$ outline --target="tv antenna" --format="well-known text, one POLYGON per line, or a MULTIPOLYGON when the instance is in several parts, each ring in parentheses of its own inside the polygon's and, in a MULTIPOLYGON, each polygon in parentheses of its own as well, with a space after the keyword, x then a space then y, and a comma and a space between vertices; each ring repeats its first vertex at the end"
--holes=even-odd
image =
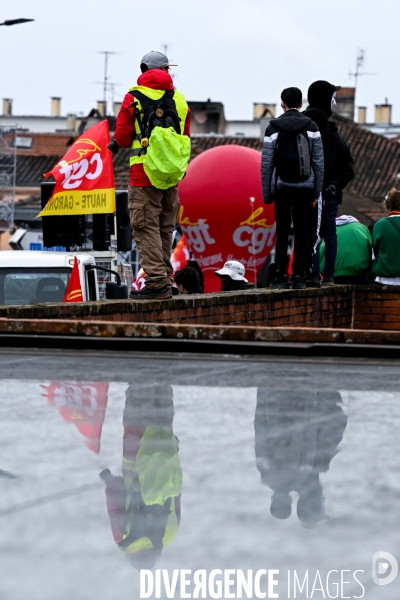
POLYGON ((108 67, 109 57, 112 55, 119 54, 118 52, 108 51, 100 51, 99 54, 104 54, 105 61, 104 68, 103 91, 103 100, 105 108, 105 116, 107 116, 107 91, 109 86, 108 67))
POLYGON ((357 89, 358 83, 358 79, 360 76, 369 75, 377 75, 377 73, 375 73, 361 72, 360 70, 363 66, 365 58, 365 51, 361 48, 357 57, 356 65, 356 69, 354 73, 353 74, 350 70, 349 72, 349 76, 350 78, 354 77, 354 85, 356 91, 357 89))
MULTIPOLYGON (((170 47, 168 43, 163 43, 165 44, 161 44, 161 48, 162 48, 164 54, 168 57, 168 51, 169 47, 170 47)), ((170 71, 170 75, 173 80, 175 79, 176 75, 175 73, 171 73, 170 71)))
MULTIPOLYGON (((116 92, 115 88, 120 86, 122 84, 111 82, 110 78, 109 78, 106 85, 107 89, 108 94, 109 92, 109 98, 111 95, 111 102, 112 106, 114 105, 115 97, 116 95, 121 97, 121 95, 116 92)), ((104 86, 104 82, 102 81, 91 82, 94 83, 94 84, 104 86)))

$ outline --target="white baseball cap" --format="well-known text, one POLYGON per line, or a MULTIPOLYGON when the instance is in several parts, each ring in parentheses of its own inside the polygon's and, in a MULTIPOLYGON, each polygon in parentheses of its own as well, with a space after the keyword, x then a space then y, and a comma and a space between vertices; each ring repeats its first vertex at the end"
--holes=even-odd
POLYGON ((245 267, 240 262, 232 260, 234 261, 229 261, 225 263, 223 268, 215 272, 215 275, 219 276, 229 276, 232 280, 243 281, 247 282, 244 276, 245 272, 245 267))

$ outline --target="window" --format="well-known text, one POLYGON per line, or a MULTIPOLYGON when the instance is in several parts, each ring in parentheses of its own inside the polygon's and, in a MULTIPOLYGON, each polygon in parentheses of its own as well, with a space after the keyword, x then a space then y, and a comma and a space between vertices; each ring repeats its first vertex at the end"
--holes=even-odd
POLYGON ((7 305, 39 304, 49 302, 62 302, 63 300, 70 276, 71 270, 67 268, 53 269, 33 269, 25 268, 23 269, 0 269, 0 305, 7 305))

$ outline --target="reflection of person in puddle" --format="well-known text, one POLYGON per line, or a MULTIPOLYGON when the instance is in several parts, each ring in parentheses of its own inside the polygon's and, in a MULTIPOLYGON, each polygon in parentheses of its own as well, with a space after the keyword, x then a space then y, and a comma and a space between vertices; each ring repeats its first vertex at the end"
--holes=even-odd
POLYGON ((114 539, 118 546, 126 555, 136 569, 151 569, 164 548, 171 544, 176 535, 180 520, 180 497, 182 485, 182 473, 178 453, 178 441, 172 430, 174 412, 171 386, 131 385, 126 391, 126 402, 123 419, 124 432, 123 445, 123 477, 114 477, 108 469, 99 474, 106 484, 107 507, 114 539))
POLYGON ((257 468, 261 474, 262 483, 270 487, 273 491, 270 510, 272 516, 279 519, 286 519, 291 515, 292 499, 290 493, 294 491, 298 493, 297 516, 305 526, 315 526, 326 518, 325 513, 323 490, 320 480, 320 473, 328 471, 331 461, 337 453, 347 422, 347 417, 341 407, 341 396, 339 392, 329 391, 319 392, 270 391, 260 388, 257 394, 257 405, 255 419, 255 447, 257 468))

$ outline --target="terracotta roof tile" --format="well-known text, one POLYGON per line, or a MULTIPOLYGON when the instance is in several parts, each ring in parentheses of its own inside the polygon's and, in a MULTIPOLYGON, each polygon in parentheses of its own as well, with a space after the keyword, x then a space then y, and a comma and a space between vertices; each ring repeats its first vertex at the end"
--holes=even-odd
MULTIPOLYGON (((78 136, 77 134, 65 133, 49 133, 27 132, 17 132, 17 138, 24 138, 31 141, 31 147, 29 148, 17 147, 17 157, 26 156, 34 157, 45 156, 54 156, 61 157, 65 154, 69 147, 78 136)), ((8 144, 13 144, 13 135, 8 133, 4 136, 8 144)))
POLYGON ((389 189, 398 184, 397 176, 400 171, 400 144, 384 137, 365 130, 343 118, 335 117, 340 133, 351 148, 355 166, 355 179, 348 185, 348 190, 356 195, 374 200, 382 200, 389 189))
POLYGON ((17 164, 16 183, 17 187, 35 187, 39 186, 41 181, 43 181, 43 175, 52 169, 59 160, 59 156, 19 156, 17 159, 17 164))
POLYGON ((362 223, 367 226, 376 221, 382 218, 387 214, 381 202, 377 202, 370 199, 361 197, 345 190, 343 196, 343 200, 342 205, 339 206, 339 215, 351 215, 358 219, 362 223))

